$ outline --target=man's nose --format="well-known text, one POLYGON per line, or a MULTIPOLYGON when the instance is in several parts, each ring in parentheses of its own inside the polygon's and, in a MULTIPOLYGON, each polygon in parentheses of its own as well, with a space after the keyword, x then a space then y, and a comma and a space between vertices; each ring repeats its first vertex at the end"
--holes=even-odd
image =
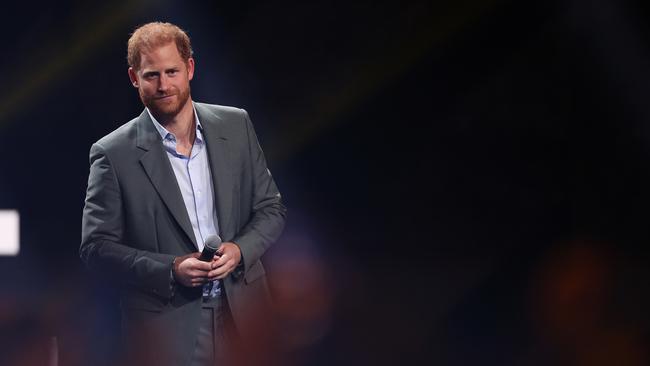
POLYGON ((162 74, 159 79, 158 87, 158 91, 163 92, 167 91, 168 90, 170 86, 170 82, 168 77, 164 74, 162 74))

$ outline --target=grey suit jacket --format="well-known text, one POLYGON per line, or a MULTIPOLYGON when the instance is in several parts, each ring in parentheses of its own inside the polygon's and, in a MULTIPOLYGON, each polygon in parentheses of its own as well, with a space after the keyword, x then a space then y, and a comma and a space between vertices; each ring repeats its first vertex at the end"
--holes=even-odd
MULTIPOLYGON (((81 258, 90 269, 108 274, 122 285, 121 300, 124 341, 145 350, 149 348, 169 364, 187 364, 192 353, 198 327, 201 304, 201 290, 178 286, 171 292, 170 275, 173 258, 197 251, 197 245, 176 179, 157 132, 147 112, 142 114, 93 144, 90 151, 90 170, 82 224, 81 258)), ((203 127, 211 169, 220 231, 223 240, 236 242, 241 250, 245 270, 230 275, 223 282, 235 326, 243 336, 261 319, 270 299, 264 271, 260 258, 283 229, 286 211, 275 183, 271 175, 247 113, 237 108, 195 103, 196 110, 203 127)))

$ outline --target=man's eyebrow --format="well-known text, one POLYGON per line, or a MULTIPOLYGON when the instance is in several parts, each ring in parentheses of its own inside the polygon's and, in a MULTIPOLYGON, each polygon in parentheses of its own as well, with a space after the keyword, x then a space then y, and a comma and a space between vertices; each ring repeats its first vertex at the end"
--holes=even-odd
POLYGON ((143 71, 143 76, 152 76, 157 75, 160 73, 157 71, 145 71, 144 73, 143 71))

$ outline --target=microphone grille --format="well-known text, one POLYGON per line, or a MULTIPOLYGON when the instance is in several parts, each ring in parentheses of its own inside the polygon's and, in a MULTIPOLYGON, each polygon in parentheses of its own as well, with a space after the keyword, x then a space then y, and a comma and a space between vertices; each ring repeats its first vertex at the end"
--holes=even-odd
POLYGON ((214 234, 216 235, 211 235, 206 238, 204 245, 209 248, 213 249, 215 251, 218 249, 222 242, 222 240, 219 235, 214 234))

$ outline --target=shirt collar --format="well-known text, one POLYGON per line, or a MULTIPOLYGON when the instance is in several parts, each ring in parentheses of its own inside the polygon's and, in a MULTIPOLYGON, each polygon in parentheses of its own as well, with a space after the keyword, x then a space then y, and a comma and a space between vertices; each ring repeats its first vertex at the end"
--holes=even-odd
MULTIPOLYGON (((170 132, 162 125, 158 122, 149 109, 146 106, 146 110, 150 117, 152 122, 153 122, 154 126, 160 135, 163 141, 170 136, 175 140, 175 136, 170 132)), ((192 101, 192 107, 194 112, 194 116, 196 124, 196 142, 200 143, 203 142, 203 137, 201 132, 202 130, 202 126, 198 117, 194 103, 192 101)))

